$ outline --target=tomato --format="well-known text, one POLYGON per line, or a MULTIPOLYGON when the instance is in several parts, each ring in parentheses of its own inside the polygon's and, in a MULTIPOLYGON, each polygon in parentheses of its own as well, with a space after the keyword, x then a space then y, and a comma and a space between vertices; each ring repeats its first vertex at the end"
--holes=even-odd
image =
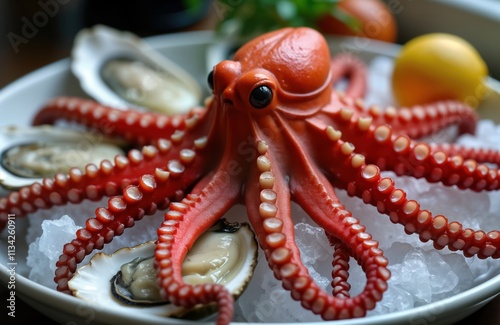
POLYGON ((431 33, 416 37, 405 44, 396 58, 392 78, 392 85, 394 96, 400 105, 408 106, 427 103, 442 100, 450 99, 462 101, 476 108, 486 93, 485 80, 488 74, 488 67, 475 48, 464 39, 454 35, 443 33, 431 33))
POLYGON ((397 34, 397 25, 394 16, 385 3, 381 0, 343 0, 338 3, 336 8, 340 11, 340 14, 345 14, 356 19, 358 23, 355 27, 351 28, 343 22, 332 15, 327 15, 321 18, 318 22, 319 30, 326 34, 330 34, 350 36, 360 36, 387 42, 396 42, 397 34))

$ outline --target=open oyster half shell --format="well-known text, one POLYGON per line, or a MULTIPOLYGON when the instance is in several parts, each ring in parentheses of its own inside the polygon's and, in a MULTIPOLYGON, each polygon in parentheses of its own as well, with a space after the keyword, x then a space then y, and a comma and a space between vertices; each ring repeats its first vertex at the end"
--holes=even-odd
POLYGON ((183 113, 200 104, 202 95, 201 88, 194 78, 182 68, 166 57, 160 54, 139 37, 129 32, 124 32, 102 25, 97 25, 91 28, 83 29, 77 34, 72 52, 71 70, 79 80, 83 90, 92 97, 103 104, 125 109, 131 108, 161 112, 169 115, 183 113))
POLYGON ((104 158, 112 161, 117 154, 124 154, 125 143, 107 137, 97 132, 61 128, 45 125, 43 126, 24 127, 18 126, 0 126, 0 186, 11 190, 30 185, 47 177, 52 177, 57 173, 65 174, 73 167, 84 170, 85 166, 91 163, 98 165, 104 158))
MULTIPOLYGON (((69 281, 68 286, 74 295, 91 303, 109 307, 115 310, 124 309, 136 309, 141 312, 168 317, 194 319, 203 318, 217 311, 215 304, 200 305, 190 309, 176 306, 160 298, 159 288, 156 281, 156 271, 153 266, 154 262, 153 258, 155 246, 154 240, 134 247, 120 249, 112 254, 96 253, 86 265, 80 267, 69 281)), ((182 268, 184 282, 193 285, 207 283, 216 283, 223 284, 235 298, 240 296, 250 281, 257 262, 257 243, 253 232, 247 223, 229 223, 223 218, 210 230, 200 236, 186 256, 182 268)))

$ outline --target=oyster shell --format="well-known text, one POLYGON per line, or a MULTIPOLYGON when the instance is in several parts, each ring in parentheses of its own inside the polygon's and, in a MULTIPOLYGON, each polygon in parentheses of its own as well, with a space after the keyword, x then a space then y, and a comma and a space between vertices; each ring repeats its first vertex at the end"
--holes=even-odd
MULTIPOLYGON (((97 253, 93 256, 88 264, 79 268, 69 282, 68 286, 74 295, 89 302, 114 308, 131 308, 159 316, 195 319, 202 318, 216 311, 216 305, 210 304, 196 307, 191 309, 175 306, 160 298, 159 288, 156 283, 156 271, 153 266, 154 262, 153 257, 155 247, 154 240, 134 247, 120 249, 112 254, 97 253)), ((236 299, 242 293, 250 281, 257 262, 257 244, 254 234, 248 224, 229 223, 223 219, 198 239, 188 253, 183 263, 182 269, 184 282, 189 284, 212 283, 224 284, 236 299)))
POLYGON ((97 25, 89 29, 84 29, 77 34, 72 52, 72 61, 71 68, 73 73, 80 81, 81 86, 85 92, 101 103, 125 109, 131 107, 172 114, 184 113, 201 102, 202 92, 201 88, 193 77, 172 61, 157 52, 139 37, 129 32, 122 32, 103 25, 97 25))
POLYGON ((123 143, 105 137, 101 134, 93 132, 59 128, 46 125, 32 127, 0 126, 0 185, 8 189, 16 189, 29 185, 46 177, 52 177, 57 173, 66 173, 70 168, 75 167, 82 169, 89 163, 99 164, 104 159, 112 160, 118 154, 124 154, 123 143))

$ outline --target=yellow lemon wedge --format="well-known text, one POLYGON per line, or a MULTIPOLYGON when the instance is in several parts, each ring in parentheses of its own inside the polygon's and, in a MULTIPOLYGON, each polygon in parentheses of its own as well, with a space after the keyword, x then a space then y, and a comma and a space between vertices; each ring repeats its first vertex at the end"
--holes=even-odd
POLYGON ((464 39, 454 35, 443 33, 432 33, 416 37, 405 44, 396 58, 392 79, 392 86, 395 98, 401 106, 409 106, 428 103, 447 99, 460 100, 473 107, 477 107, 483 98, 487 95, 489 90, 485 83, 488 75, 488 67, 476 49, 464 39))

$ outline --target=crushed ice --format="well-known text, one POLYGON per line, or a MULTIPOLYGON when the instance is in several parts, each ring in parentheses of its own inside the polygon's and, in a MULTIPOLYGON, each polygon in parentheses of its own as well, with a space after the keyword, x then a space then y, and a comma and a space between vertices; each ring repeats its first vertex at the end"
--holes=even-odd
MULTIPOLYGON (((348 197, 344 191, 338 190, 340 200, 361 222, 380 244, 390 262, 391 277, 388 290, 383 299, 368 315, 383 314, 408 309, 438 301, 464 291, 498 274, 500 269, 500 261, 473 258, 467 259, 461 254, 446 250, 436 251, 430 243, 421 243, 416 235, 406 236, 402 226, 392 224, 386 215, 380 215, 375 208, 362 203, 359 199, 348 197)), ((387 171, 386 175, 394 178, 398 187, 405 189, 409 198, 418 199, 422 208, 428 209, 435 214, 442 214, 463 223, 465 227, 487 230, 499 228, 495 216, 500 209, 500 193, 477 193, 470 191, 460 191, 408 177, 398 177, 387 171)), ((57 208, 29 216, 32 224, 28 232, 27 240, 32 243, 29 249, 28 265, 32 267, 30 279, 53 288, 54 265, 63 244, 73 239, 76 229, 84 224, 86 218, 93 215, 95 207, 106 203, 102 201, 96 204, 92 203, 66 208, 57 208), (64 215, 60 220, 50 220, 53 215, 64 215)), ((321 321, 319 317, 304 309, 290 297, 290 293, 282 289, 280 282, 275 279, 261 252, 256 271, 250 284, 237 303, 235 320, 254 322, 282 322, 321 321)), ((332 253, 322 229, 317 227, 294 204, 293 211, 296 224, 295 229, 303 260, 320 286, 329 291, 332 253)), ((378 104, 382 107, 392 104, 389 80, 393 61, 384 57, 377 57, 372 62, 369 75, 369 94, 366 100, 367 104, 378 104)), ((162 220, 161 212, 142 221, 106 246, 104 251, 110 253, 121 247, 132 246, 154 238, 158 226, 162 220)), ((485 146, 500 149, 500 127, 489 121, 480 121, 477 136, 466 135, 459 138, 458 143, 473 146, 485 146)), ((366 279, 357 264, 351 260, 350 279, 353 295, 362 291, 366 279)), ((243 207, 234 207, 238 214, 244 214, 243 207)))

